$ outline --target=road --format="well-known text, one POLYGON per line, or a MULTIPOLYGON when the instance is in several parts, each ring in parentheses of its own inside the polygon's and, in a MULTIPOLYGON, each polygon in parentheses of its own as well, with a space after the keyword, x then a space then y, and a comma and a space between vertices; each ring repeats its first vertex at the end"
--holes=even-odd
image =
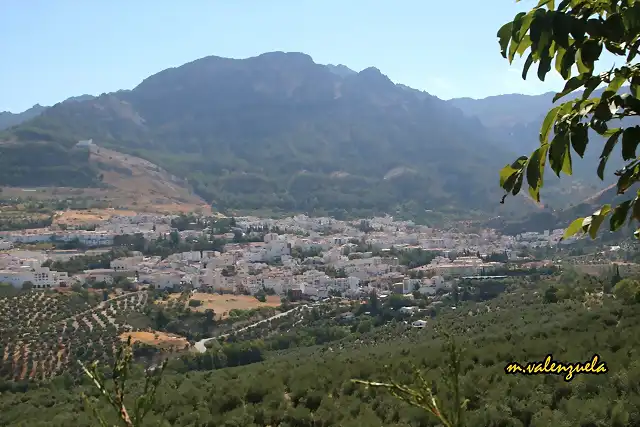
MULTIPOLYGON (((247 330, 263 323, 268 322, 275 319, 286 316, 292 312, 307 308, 312 305, 304 304, 306 305, 299 306, 292 309, 275 315, 252 324, 236 330, 232 332, 233 333, 241 332, 247 330)), ((232 333, 227 333, 213 337, 200 340, 194 344, 194 348, 199 352, 202 353, 206 352, 206 343, 215 340, 219 338, 223 338, 228 336, 232 333)))

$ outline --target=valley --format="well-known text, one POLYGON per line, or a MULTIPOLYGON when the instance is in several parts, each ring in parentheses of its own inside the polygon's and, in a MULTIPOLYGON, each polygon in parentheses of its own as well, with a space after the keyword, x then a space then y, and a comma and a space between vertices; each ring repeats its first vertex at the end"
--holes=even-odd
MULTIPOLYGON (((562 229, 506 235, 462 222, 452 229, 438 229, 385 217, 346 221, 300 215, 278 219, 254 217, 148 214, 130 211, 79 211, 59 215, 52 226, 68 225, 53 236, 49 228, 2 233, 0 260, 0 367, 0 423, 11 425, 19 420, 34 425, 93 425, 90 413, 70 411, 76 391, 87 389, 78 362, 110 365, 122 343, 131 338, 136 369, 130 374, 136 388, 144 369, 153 371, 166 362, 160 397, 151 410, 149 420, 157 425, 191 425, 194 419, 177 413, 190 404, 175 400, 182 395, 200 404, 198 419, 224 426, 241 416, 244 423, 261 422, 265 405, 273 405, 269 416, 272 423, 301 422, 310 417, 341 425, 398 421, 421 424, 428 421, 382 392, 365 392, 350 379, 384 380, 386 376, 412 378, 406 364, 415 360, 426 366, 438 366, 447 360, 445 332, 454 334, 465 349, 464 392, 474 403, 468 408, 470 419, 500 418, 481 409, 515 388, 538 408, 532 425, 548 425, 550 419, 575 423, 589 416, 573 409, 568 399, 558 397, 556 412, 550 413, 542 396, 564 387, 561 377, 551 381, 504 375, 501 370, 508 362, 527 360, 542 351, 558 353, 577 360, 593 349, 611 366, 630 363, 621 346, 635 346, 635 306, 625 296, 622 285, 637 287, 640 263, 632 240, 615 247, 581 238, 560 241, 562 229), (27 408, 40 407, 48 389, 56 386, 55 404, 42 409, 47 420, 27 408), (567 328, 576 328, 568 354, 556 335, 567 328), (76 239, 76 248, 63 250, 57 246, 76 239), (615 334, 605 327, 614 323, 625 327, 615 334), (83 219, 95 229, 75 230, 83 219), (39 241, 50 243, 45 249, 32 246, 39 241), (528 382, 540 383, 533 392, 528 382), (504 333, 507 323, 513 332, 504 333)), ((602 383, 598 376, 581 375, 566 387, 576 387, 572 400, 588 406, 591 396, 578 391, 602 383)), ((502 418, 516 422, 529 416, 515 413, 502 418)), ((603 400, 615 391, 605 386, 598 389, 603 400)))
POLYGON ((0 27, 8 42, 2 45, 0 135, 0 426, 17 427, 516 427, 640 427, 640 251, 640 155, 640 63, 640 3, 632 1, 545 1, 492 8, 478 2, 381 4, 322 2, 217 2, 144 4, 140 2, 43 2, 34 9, 15 1, 3 10, 0 27))

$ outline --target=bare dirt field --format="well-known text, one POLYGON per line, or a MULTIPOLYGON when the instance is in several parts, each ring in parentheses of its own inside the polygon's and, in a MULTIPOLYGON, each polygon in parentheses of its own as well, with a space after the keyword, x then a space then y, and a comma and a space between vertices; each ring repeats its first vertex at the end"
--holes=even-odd
MULTIPOLYGON (((84 188, 80 189, 59 187, 40 187, 29 189, 14 187, 0 187, 4 197, 26 198, 43 201, 74 199, 72 200, 84 199, 91 200, 87 203, 97 203, 110 206, 117 209, 134 210, 138 212, 164 214, 175 214, 195 212, 210 213, 211 209, 204 201, 192 200, 188 202, 171 200, 170 198, 155 195, 151 190, 130 185, 128 190, 113 188, 84 188)), ((125 181, 121 181, 123 186, 128 185, 125 181)))
POLYGON ((104 209, 90 209, 88 210, 76 210, 60 211, 55 214, 54 223, 59 224, 75 225, 88 224, 103 221, 115 216, 134 216, 138 213, 134 211, 128 210, 104 209))
POLYGON ((158 331, 151 332, 143 331, 136 332, 125 332, 120 335, 120 339, 123 341, 127 341, 128 337, 131 336, 133 342, 141 342, 145 344, 165 348, 173 347, 176 349, 182 349, 189 345, 188 340, 184 337, 173 335, 158 331))
POLYGON ((234 309, 243 310, 248 310, 263 307, 277 307, 281 305, 280 297, 276 296, 268 296, 266 302, 259 302, 254 296, 244 295, 227 295, 200 293, 195 293, 189 300, 198 300, 202 301, 202 305, 196 308, 190 308, 193 310, 200 311, 204 311, 211 308, 216 314, 216 318, 220 319, 228 317, 229 311, 234 309))

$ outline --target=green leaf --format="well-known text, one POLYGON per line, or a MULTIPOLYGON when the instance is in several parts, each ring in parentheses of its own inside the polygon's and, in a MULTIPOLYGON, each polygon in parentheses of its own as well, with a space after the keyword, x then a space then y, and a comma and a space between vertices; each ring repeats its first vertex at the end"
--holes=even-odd
POLYGON ((502 56, 506 59, 507 57, 507 51, 511 37, 512 30, 513 26, 513 21, 503 25, 499 30, 497 34, 499 41, 502 56))
POLYGON ((524 53, 531 45, 531 41, 529 36, 528 35, 524 35, 519 43, 517 47, 516 52, 520 57, 522 57, 524 53))
POLYGON ((629 63, 634 60, 636 55, 637 55, 640 48, 640 39, 638 39, 631 47, 629 50, 629 53, 627 57, 627 63, 629 63))
POLYGON ((633 199, 632 204, 633 205, 632 210, 630 217, 632 217, 629 219, 635 219, 636 221, 640 221, 640 189, 637 193, 637 196, 633 199))
POLYGON ((579 74, 584 75, 590 75, 592 72, 587 65, 583 62, 582 57, 582 51, 578 48, 576 55, 576 63, 579 74))
MULTIPOLYGON (((507 188, 506 185, 509 184, 509 180, 516 178, 512 178, 514 174, 521 172, 528 159, 526 156, 521 156, 515 161, 510 165, 506 165, 500 172, 500 186, 507 191, 511 191, 511 187, 507 188)), ((513 185, 513 183, 510 184, 513 185)))
POLYGON ((532 15, 532 20, 530 24, 529 34, 532 45, 532 51, 538 54, 539 52, 539 45, 542 38, 542 35, 545 30, 544 26, 545 10, 541 9, 537 9, 532 15))
POLYGON ((558 73, 562 75, 563 72, 562 63, 565 53, 567 52, 565 48, 559 46, 558 45, 556 49, 555 64, 555 68, 558 73))
POLYGON ((593 92, 602 82, 599 76, 590 76, 592 77, 583 76, 584 81, 585 79, 585 85, 584 83, 585 89, 582 98, 584 100, 588 99, 589 97, 593 92))
POLYGON ((546 154, 549 146, 545 144, 534 151, 530 157, 527 166, 526 173, 529 186, 529 192, 531 196, 536 202, 540 202, 540 198, 539 194, 542 186, 542 180, 544 169, 546 154))
POLYGON ((622 129, 616 129, 606 142, 604 147, 600 156, 600 161, 597 170, 597 174, 600 179, 603 180, 604 172, 605 167, 609 157, 614 148, 617 143, 619 138, 623 131, 622 129))
POLYGON ((622 171, 617 182, 617 193, 622 194, 628 190, 633 184, 637 182, 638 178, 638 171, 639 167, 637 162, 633 162, 626 166, 622 171))
POLYGON ((621 203, 615 208, 613 213, 610 219, 610 230, 615 231, 619 229, 624 223, 627 217, 629 209, 630 209, 632 201, 628 200, 622 203, 621 203))
POLYGON ((562 172, 563 172, 567 175, 572 175, 572 160, 571 156, 570 145, 567 143, 565 146, 565 152, 563 157, 562 158, 562 172))
POLYGON ((522 75, 523 80, 526 80, 526 77, 528 73, 529 69, 533 63, 533 53, 529 53, 529 54, 526 60, 523 68, 522 75))
POLYGON ((560 46, 566 49, 570 48, 569 47, 569 36, 571 21, 570 17, 564 13, 555 13, 553 16, 552 26, 553 28, 553 34, 555 42, 560 46))
POLYGON ((568 146, 567 135, 563 132, 558 132, 554 137, 550 145, 549 150, 549 163, 551 168, 558 177, 560 176, 560 172, 565 168, 565 157, 567 152, 568 146))
POLYGON ((603 135, 608 131, 608 127, 607 123, 608 121, 607 117, 611 116, 610 110, 606 104, 602 105, 603 104, 598 103, 594 111, 590 124, 591 128, 597 132, 601 135, 603 135), (605 120, 602 120, 604 116, 605 120))
POLYGON ((573 236, 578 233, 582 231, 583 223, 583 222, 585 218, 577 218, 577 219, 573 221, 565 231, 563 235, 562 239, 566 239, 573 236))
POLYGON ((544 49, 540 55, 540 61, 538 67, 538 71, 537 73, 539 80, 544 81, 547 73, 551 70, 552 57, 550 55, 548 50, 544 49))
POLYGON ((585 42, 580 50, 580 59, 584 65, 588 70, 589 75, 593 72, 595 63, 599 58, 602 52, 602 43, 598 40, 590 39, 585 42))
POLYGON ((606 38, 612 41, 617 43, 621 43, 624 41, 624 37, 625 25, 621 16, 620 13, 612 13, 608 14, 607 18, 603 25, 603 29, 606 35, 606 38))
POLYGON ((559 99, 581 87, 582 87, 585 82, 585 76, 581 75, 569 79, 566 83, 562 91, 556 94, 553 99, 554 103, 559 99))
POLYGON ((575 63, 576 59, 576 52, 574 47, 569 47, 566 51, 562 58, 561 65, 561 71, 560 73, 564 80, 568 80, 571 76, 572 68, 575 63))
POLYGON ((530 12, 520 18, 517 23, 514 27, 512 31, 512 38, 519 41, 523 39, 529 30, 534 16, 533 13, 530 12))
POLYGON ((585 37, 586 26, 584 22, 578 19, 571 17, 572 21, 570 27, 570 33, 575 40, 579 43, 583 41, 585 37))
POLYGON ((608 99, 615 95, 625 82, 626 80, 625 76, 621 73, 616 73, 614 78, 611 81, 603 93, 600 99, 608 99))
POLYGON ((630 92, 633 97, 637 99, 640 99, 640 77, 636 76, 634 76, 631 80, 630 88, 630 92))
POLYGON ((544 119, 539 136, 539 139, 541 144, 547 143, 553 125, 557 117, 559 111, 562 105, 553 108, 548 112, 544 119))
MULTIPOLYGON (((640 100, 631 94, 623 94, 621 96, 622 104, 621 108, 631 110, 627 113, 636 114, 640 111, 640 100)), ((630 90, 632 91, 637 88, 631 87, 630 90)))
POLYGON ((581 158, 583 157, 588 143, 588 128, 586 124, 582 123, 578 123, 578 124, 572 127, 570 135, 572 147, 581 158))
POLYGON ((524 176, 525 175, 521 172, 517 174, 515 182, 513 186, 512 193, 512 195, 516 195, 520 192, 523 182, 524 176))
POLYGON ((526 34, 529 29, 534 15, 531 13, 526 14, 522 13, 517 15, 515 20, 513 22, 513 26, 511 32, 511 36, 512 42, 509 48, 508 55, 509 64, 510 62, 511 64, 517 52, 521 57, 525 51, 532 45, 530 36, 526 35, 526 34))
POLYGON ((636 151, 638 144, 640 141, 640 129, 638 126, 634 126, 625 129, 622 135, 622 156, 623 160, 627 161, 632 159, 636 157, 636 151))
POLYGON ((586 21, 586 31, 589 35, 591 39, 599 39, 602 35, 604 28, 599 19, 593 18, 586 21))
MULTIPOLYGON (((598 102, 594 111, 593 110, 592 124, 598 122, 598 125, 605 126, 606 122, 610 121, 612 118, 612 112, 608 100, 603 100, 602 102, 598 102)), ((597 131, 599 129, 594 129, 597 131)))
POLYGON ((605 205, 599 210, 591 216, 591 223, 588 229, 589 234, 592 239, 595 239, 600 226, 604 220, 611 210, 611 205, 605 205))

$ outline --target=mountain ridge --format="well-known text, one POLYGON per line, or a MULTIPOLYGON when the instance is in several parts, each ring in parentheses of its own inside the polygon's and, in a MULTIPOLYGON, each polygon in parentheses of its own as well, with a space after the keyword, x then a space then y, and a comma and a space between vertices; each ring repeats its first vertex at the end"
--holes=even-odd
MULTIPOLYGON (((5 133, 0 153, 16 143, 20 146, 38 143, 69 152, 78 140, 91 139, 102 146, 150 160, 175 175, 186 178, 190 186, 207 201, 226 209, 260 209, 330 213, 341 216, 347 213, 398 212, 423 213, 425 209, 449 212, 495 212, 528 211, 534 208, 520 198, 509 206, 499 206, 500 192, 497 183, 497 171, 517 153, 499 142, 477 117, 466 117, 461 109, 430 94, 394 83, 376 67, 368 67, 359 72, 318 64, 306 53, 271 52, 249 58, 237 59, 209 56, 150 75, 134 88, 74 102, 61 102, 5 133)), ((78 174, 59 157, 69 170, 67 185, 89 185, 88 171, 78 174)), ((0 174, 0 183, 18 173, 10 169, 0 174)), ((74 168, 83 165, 75 159, 74 168)))

